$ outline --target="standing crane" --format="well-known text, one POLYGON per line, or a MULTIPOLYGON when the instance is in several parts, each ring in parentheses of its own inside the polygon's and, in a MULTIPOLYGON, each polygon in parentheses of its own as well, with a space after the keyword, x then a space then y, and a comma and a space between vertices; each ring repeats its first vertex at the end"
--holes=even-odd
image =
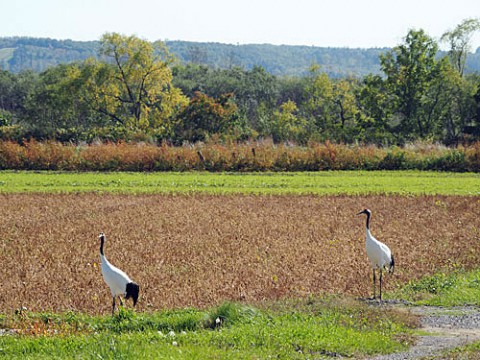
POLYGON ((104 249, 105 235, 102 231, 99 236, 101 242, 100 247, 101 269, 104 280, 109 287, 113 298, 112 309, 112 315, 114 315, 115 309, 115 300, 118 295, 121 305, 123 305, 122 300, 120 296, 124 296, 127 300, 132 297, 134 307, 136 305, 139 294, 139 285, 132 281, 127 274, 110 263, 106 258, 104 254, 104 249))
POLYGON ((382 300, 382 271, 384 268, 388 268, 389 273, 393 274, 394 270, 394 257, 389 247, 375 238, 370 231, 370 224, 371 212, 368 208, 363 210, 356 215, 367 214, 366 225, 366 250, 368 259, 373 270, 373 299, 376 299, 376 270, 379 269, 380 296, 379 299, 382 300))

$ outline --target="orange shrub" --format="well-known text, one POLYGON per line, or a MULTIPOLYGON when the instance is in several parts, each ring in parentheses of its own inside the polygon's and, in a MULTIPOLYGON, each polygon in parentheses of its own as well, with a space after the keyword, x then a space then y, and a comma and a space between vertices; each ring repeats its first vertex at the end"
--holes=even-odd
POLYGON ((189 144, 181 146, 172 146, 165 143, 158 145, 143 143, 101 143, 85 145, 62 144, 57 142, 43 142, 29 141, 21 145, 11 142, 0 142, 0 169, 70 170, 91 171, 188 171, 195 170, 218 171, 307 171, 340 170, 411 169, 453 171, 480 171, 480 142, 465 147, 449 148, 431 145, 417 144, 404 147, 381 148, 371 145, 363 146, 334 144, 330 142, 320 143, 310 143, 305 147, 288 144, 275 144, 270 140, 252 142, 238 143, 233 142, 225 143, 216 142, 189 144))
POLYGON ((9 141, 2 141, 0 144, 0 169, 23 169, 25 165, 24 162, 25 161, 27 152, 25 147, 20 145, 17 143, 9 141))
POLYGON ((34 140, 29 141, 24 143, 25 151, 26 149, 25 158, 25 169, 46 170, 75 170, 78 162, 77 154, 75 146, 70 145, 66 146, 60 143, 51 141, 45 142, 38 142, 34 140))

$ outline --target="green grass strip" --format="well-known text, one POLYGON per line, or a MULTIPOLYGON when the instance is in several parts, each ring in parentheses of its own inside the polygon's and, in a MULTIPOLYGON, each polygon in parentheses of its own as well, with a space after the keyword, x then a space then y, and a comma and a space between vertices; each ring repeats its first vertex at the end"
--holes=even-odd
POLYGON ((424 277, 418 280, 411 281, 399 291, 387 295, 393 298, 401 298, 412 302, 417 305, 442 306, 448 307, 469 305, 470 306, 480 306, 480 268, 468 271, 460 269, 454 271, 448 270, 439 272, 432 275, 424 277))
POLYGON ((0 171, 0 193, 48 193, 99 192, 133 194, 148 193, 181 193, 234 194, 283 194, 352 195, 383 194, 416 195, 480 195, 480 173, 457 173, 410 171, 346 171, 279 173, 244 173, 168 172, 142 173, 114 172, 100 173, 94 172, 80 173, 68 172, 0 171))
POLYGON ((80 314, 24 314, 21 319, 4 320, 3 327, 14 326, 26 329, 26 333, 0 335, 0 357, 7 359, 27 358, 32 359, 56 358, 61 359, 108 359, 112 358, 133 359, 143 358, 154 359, 256 359, 278 358, 291 359, 320 358, 325 355, 360 356, 389 353, 404 350, 412 331, 407 318, 383 308, 371 309, 366 305, 352 302, 345 304, 341 300, 331 299, 325 303, 321 300, 303 300, 284 305, 279 309, 263 309, 231 303, 226 303, 209 311, 189 309, 167 311, 149 314, 137 314, 129 310, 122 310, 115 316, 92 317, 80 314), (221 326, 216 326, 216 318, 222 318, 221 326), (40 330, 30 334, 33 328, 40 330))

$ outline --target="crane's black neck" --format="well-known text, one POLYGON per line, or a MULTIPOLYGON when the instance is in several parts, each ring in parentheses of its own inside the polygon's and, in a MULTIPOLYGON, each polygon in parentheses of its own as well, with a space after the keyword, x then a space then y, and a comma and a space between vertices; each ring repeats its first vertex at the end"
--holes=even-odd
POLYGON ((103 257, 104 256, 104 252, 103 250, 105 237, 106 236, 102 235, 100 237, 101 242, 100 247, 100 253, 103 257))
POLYGON ((370 228, 370 216, 371 216, 370 212, 366 212, 367 217, 366 222, 366 227, 368 231, 370 228))

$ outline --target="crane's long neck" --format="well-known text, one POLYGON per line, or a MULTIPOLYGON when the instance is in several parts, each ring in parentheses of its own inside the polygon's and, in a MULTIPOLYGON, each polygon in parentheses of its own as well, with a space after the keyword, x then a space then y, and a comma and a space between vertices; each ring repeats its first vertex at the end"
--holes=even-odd
POLYGON ((366 213, 367 217, 366 222, 366 228, 368 232, 370 229, 370 216, 371 216, 369 212, 366 213))
POLYGON ((100 247, 100 255, 103 256, 104 256, 104 252, 103 250, 104 244, 104 240, 105 240, 104 236, 101 236, 100 238, 101 242, 100 247))

